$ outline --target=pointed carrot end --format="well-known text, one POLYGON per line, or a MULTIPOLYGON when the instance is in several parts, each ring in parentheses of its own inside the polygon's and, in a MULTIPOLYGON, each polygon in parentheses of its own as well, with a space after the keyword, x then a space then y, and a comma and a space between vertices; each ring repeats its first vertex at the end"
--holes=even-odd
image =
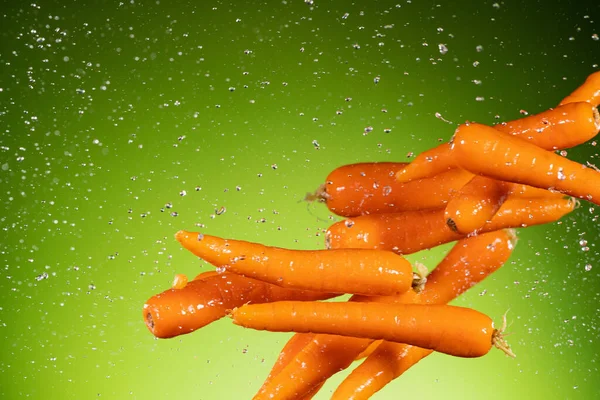
POLYGON ((175 235, 175 239, 181 243, 182 243, 189 239, 192 235, 192 233, 188 231, 183 230, 179 230, 175 235))

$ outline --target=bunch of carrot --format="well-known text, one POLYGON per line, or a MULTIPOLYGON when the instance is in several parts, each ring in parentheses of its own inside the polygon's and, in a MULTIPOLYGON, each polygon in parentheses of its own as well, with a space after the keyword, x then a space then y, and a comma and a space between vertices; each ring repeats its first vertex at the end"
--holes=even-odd
POLYGON ((333 213, 347 218, 328 227, 325 250, 292 250, 184 231, 177 232, 176 239, 190 252, 216 267, 216 271, 203 272, 191 281, 178 274, 171 288, 147 300, 142 314, 148 328, 156 337, 167 338, 189 333, 229 314, 235 324, 254 329, 296 333, 286 345, 254 399, 311 399, 330 376, 349 367, 354 360, 366 358, 334 392, 332 399, 366 399, 433 351, 464 357, 482 357, 494 346, 514 357, 503 336, 506 321, 497 329, 489 317, 475 310, 446 304, 491 274, 508 260, 516 243, 515 228, 554 222, 576 208, 578 198, 600 205, 600 173, 596 168, 575 163, 555 152, 581 144, 597 135, 600 128, 600 72, 595 73, 554 109, 492 127, 474 123, 460 124, 451 141, 419 155, 412 163, 360 163, 339 167, 330 173, 325 183, 306 199, 323 201, 333 213), (446 256, 429 275, 416 265, 417 272, 403 256, 450 242, 456 242, 446 256), (322 302, 343 294, 353 294, 349 301, 322 302))

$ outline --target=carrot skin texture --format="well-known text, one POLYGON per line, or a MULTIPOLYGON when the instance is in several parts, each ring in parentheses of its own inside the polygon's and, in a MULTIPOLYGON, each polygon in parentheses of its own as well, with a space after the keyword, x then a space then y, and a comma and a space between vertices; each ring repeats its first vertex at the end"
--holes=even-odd
POLYGON ((479 124, 460 125, 453 138, 452 150, 459 165, 473 173, 486 176, 495 179, 525 184, 544 189, 552 189, 576 197, 588 200, 596 204, 600 204, 600 173, 592 169, 548 151, 518 138, 502 134, 487 126, 479 124))
POLYGON ((569 95, 563 99, 560 103, 561 105, 570 103, 583 101, 591 104, 596 107, 600 105, 600 70, 589 75, 584 82, 584 83, 577 88, 569 95))
POLYGON ((495 130, 511 135, 517 136, 542 148, 548 150, 566 149, 582 144, 596 136, 600 128, 600 117, 596 108, 587 102, 575 102, 562 105, 544 112, 493 126, 495 130))
POLYGON ((304 334, 296 333, 285 344, 272 368, 260 389, 259 392, 271 382, 272 378, 279 374, 307 344, 311 342, 314 336, 313 334, 304 334))
MULTIPOLYGON (((496 125, 492 128, 500 132, 516 136, 547 150, 553 150, 572 147, 581 144, 594 137, 600 128, 600 116, 596 108, 599 104, 587 104, 584 99, 566 104, 561 103, 559 107, 531 116, 496 125)), ((446 170, 460 166, 454 158, 450 143, 445 143, 420 154, 409 164, 399 171, 396 176, 398 181, 407 182, 414 179, 430 177, 446 170)), ((596 102, 600 101, 600 77, 596 77, 593 83, 598 91, 596 102)))
MULTIPOLYGON (((412 290, 397 296, 374 297, 354 295, 350 301, 405 302, 418 302, 423 294, 433 302, 448 302, 486 277, 502 265, 509 257, 514 247, 515 237, 511 230, 503 230, 480 235, 460 240, 428 276, 428 283, 419 296, 412 290), (467 267, 470 274, 464 274, 467 267)), ((314 340, 306 346, 290 364, 266 386, 256 399, 292 399, 307 392, 311 388, 351 365, 355 358, 371 344, 373 340, 331 335, 318 334, 314 336, 314 340)))
POLYGON ((263 245, 245 241, 224 239, 195 232, 179 231, 176 237, 184 247, 197 256, 214 265, 245 276, 261 280, 281 287, 312 290, 329 293, 355 293, 371 295, 401 293, 410 289, 412 282, 412 267, 408 261, 391 252, 367 249, 309 250, 291 250, 263 245))
MULTIPOLYGON (((439 265, 428 276, 424 290, 413 298, 409 299, 406 295, 397 296, 395 300, 389 298, 377 297, 372 300, 379 302, 408 301, 424 304, 445 304, 451 301, 494 272, 507 262, 517 242, 516 233, 512 230, 499 230, 470 237, 458 241, 439 265)), ((424 357, 432 353, 431 350, 405 344, 384 341, 341 383, 332 396, 332 400, 367 399, 424 357)))
POLYGON ((311 302, 281 301, 263 304, 245 305, 233 310, 231 314, 234 323, 248 328, 278 332, 297 332, 330 334, 364 338, 376 340, 381 339, 394 342, 410 344, 459 357, 479 357, 487 354, 492 347, 494 329, 492 320, 487 316, 475 310, 462 307, 442 305, 365 303, 351 302, 311 302))
POLYGON ((506 182, 496 180, 481 176, 475 176, 471 181, 461 188, 458 192, 448 203, 445 208, 445 219, 451 229, 463 234, 468 234, 480 230, 485 224, 489 222, 505 201, 511 188, 511 184, 506 182))
POLYGON ((416 179, 406 183, 397 182, 394 173, 408 164, 384 162, 386 163, 361 163, 347 165, 337 168, 328 175, 321 196, 331 212, 341 216, 350 217, 366 214, 440 208, 444 206, 448 201, 452 192, 458 189, 471 179, 471 174, 463 170, 457 169, 450 170, 428 178, 416 179))
MULTIPOLYGON (((365 215, 337 222, 331 225, 326 232, 326 246, 333 249, 338 248, 366 248, 388 250, 404 255, 416 252, 460 239, 466 236, 451 230, 446 223, 444 217, 444 209, 435 210, 417 211, 398 213, 365 215)), ((505 201, 491 221, 482 228, 480 233, 488 232, 508 228, 512 228, 536 225, 556 221, 574 209, 576 202, 571 199, 539 198, 525 198, 511 197, 505 201)))
POLYGON ((397 172, 396 179, 400 182, 407 182, 416 179, 431 177, 454 168, 457 166, 450 151, 450 143, 444 143, 433 148, 420 153, 412 162, 402 169, 397 172))
POLYGON ((150 332, 158 338, 169 338, 192 332, 209 324, 227 315, 229 310, 247 303, 258 303, 292 299, 304 301, 311 300, 324 300, 337 295, 318 292, 283 288, 257 280, 230 273, 216 274, 206 274, 203 278, 190 281, 183 289, 169 289, 152 297, 143 306, 143 317, 150 332))

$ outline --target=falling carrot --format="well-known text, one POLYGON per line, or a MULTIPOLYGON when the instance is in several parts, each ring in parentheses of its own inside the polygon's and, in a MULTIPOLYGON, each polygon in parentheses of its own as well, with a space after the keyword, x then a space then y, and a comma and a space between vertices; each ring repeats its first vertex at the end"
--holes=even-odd
POLYGON ((439 208, 445 206, 449 199, 452 192, 456 191, 469 181, 473 175, 463 170, 455 169, 444 172, 429 178, 418 179, 405 183, 398 182, 395 177, 396 171, 406 165, 405 163, 384 163, 362 163, 345 165, 336 169, 327 176, 326 181, 315 193, 307 195, 307 199, 324 202, 331 211, 340 216, 351 217, 365 214, 439 208))
MULTIPOLYGON (((351 301, 363 302, 372 301, 393 303, 400 302, 420 302, 421 296, 436 304, 442 304, 451 300, 484 279, 506 262, 513 250, 516 242, 516 236, 512 230, 501 230, 459 240, 447 255, 429 275, 425 289, 417 296, 412 290, 397 296, 377 297, 353 296, 351 301)), ((256 400, 277 398, 282 399, 293 399, 304 394, 336 373, 347 368, 361 352, 368 348, 373 340, 341 336, 318 334, 276 377, 257 394, 256 400)))
MULTIPOLYGON (((594 137, 600 129, 600 116, 595 105, 582 102, 578 102, 563 105, 541 113, 494 126, 493 129, 520 138, 546 150, 552 150, 569 148, 581 144, 594 137)), ((401 182, 407 182, 414 179, 430 177, 460 165, 454 158, 450 143, 445 143, 420 154, 409 164, 397 172, 396 178, 401 182)), ((600 87, 600 80, 596 86, 600 87)))
POLYGON ((429 150, 420 153, 412 162, 402 169, 397 172, 396 179, 400 182, 408 182, 412 180, 431 177, 457 167, 450 149, 450 143, 444 143, 429 150))
POLYGON ((600 172, 550 152, 518 138, 503 134, 487 126, 479 124, 460 125, 453 139, 452 150, 459 165, 470 172, 495 179, 525 184, 539 188, 553 190, 590 201, 596 204, 600 204, 600 172))
POLYGON ((567 149, 582 144, 596 136, 600 128, 600 116, 596 107, 586 102, 575 102, 562 105, 544 112, 492 126, 498 131, 518 137, 547 150, 567 149))
MULTIPOLYGON (((363 248, 387 250, 403 255, 410 254, 463 238, 466 235, 450 230, 444 218, 444 209, 416 211, 397 213, 365 215, 337 222, 331 225, 326 232, 326 246, 331 249, 344 248, 363 248)), ((556 221, 573 210, 577 203, 571 198, 525 198, 511 197, 505 201, 491 221, 482 228, 480 233, 488 232, 506 228, 532 226, 556 221)))
MULTIPOLYGON (((270 382, 274 376, 278 375, 294 358, 303 348, 311 342, 314 336, 313 334, 294 334, 288 341, 281 351, 279 356, 262 386, 259 392, 263 390, 270 382)), ((319 390, 324 382, 322 384, 315 387, 309 392, 299 399, 306 400, 311 399, 319 390)))
POLYGON ((583 84, 576 89, 569 95, 563 99, 560 103, 561 105, 570 103, 583 101, 591 104, 596 107, 600 105, 600 70, 589 75, 586 79, 583 84))
MULTIPOLYGON (((428 275, 428 280, 424 290, 412 301, 424 304, 446 304, 454 299, 501 267, 509 258, 516 245, 517 237, 514 230, 495 231, 470 237, 459 241, 445 257, 443 262, 428 275)), ((352 371, 335 391, 332 400, 361 399, 367 399, 420 360, 432 353, 432 350, 410 345, 384 341, 372 351, 364 362, 352 371)), ((392 302, 388 298, 377 297, 373 301, 384 302, 392 302)))
POLYGON ((376 340, 372 342, 371 342, 369 346, 366 349, 356 356, 355 361, 363 359, 367 357, 375 351, 378 346, 384 342, 383 340, 376 340))
POLYGON ((488 353, 492 346, 500 348, 509 355, 514 356, 504 341, 501 329, 495 329, 492 320, 486 315, 470 308, 444 305, 398 304, 338 302, 312 302, 281 301, 264 304, 244 305, 231 311, 233 323, 249 328, 277 332, 296 332, 329 334, 405 343, 459 357, 479 357, 488 353))
POLYGON ((416 346, 406 344, 390 342, 383 342, 369 355, 365 361, 352 371, 344 381, 337 388, 331 398, 331 400, 366 400, 393 380, 401 375, 424 358, 430 355, 434 351, 416 346))
POLYGON ((505 182, 492 179, 482 176, 475 176, 457 192, 447 204, 445 210, 445 221, 452 230, 464 234, 468 234, 482 229, 484 225, 490 221, 505 201, 509 193, 512 184, 505 182))
POLYGON ((177 240, 192 253, 217 267, 279 286, 289 288, 312 290, 329 293, 351 293, 371 295, 390 295, 407 291, 412 286, 412 267, 408 261, 392 252, 368 249, 304 250, 294 250, 265 246, 257 243, 219 238, 194 232, 179 231, 176 236, 177 240))
POLYGON ((332 298, 337 295, 320 292, 282 288, 274 285, 257 280, 230 273, 217 274, 213 273, 187 283, 184 288, 170 289, 152 297, 143 306, 143 317, 149 330, 158 338, 168 338, 192 332, 225 316, 229 310, 247 303, 259 303, 283 300, 322 300, 332 298))

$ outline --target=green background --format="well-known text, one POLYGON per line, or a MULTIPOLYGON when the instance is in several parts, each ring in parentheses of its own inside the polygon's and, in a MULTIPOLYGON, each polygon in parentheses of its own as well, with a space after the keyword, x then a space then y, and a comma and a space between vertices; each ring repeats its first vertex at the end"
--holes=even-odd
MULTIPOLYGON (((402 161, 451 137, 456 125, 467 120, 490 124, 521 117, 520 109, 534 114, 553 106, 600 67, 600 12, 595 2, 547 1, 321 1, 192 1, 4 2, 0 24, 0 211, 0 399, 83 399, 250 398, 261 384, 289 334, 257 332, 236 327, 225 318, 191 334, 168 340, 155 340, 142 321, 143 301, 169 287, 175 273, 195 274, 209 267, 181 248, 172 236, 180 228, 297 249, 323 248, 324 231, 335 219, 324 206, 301 201, 338 165, 362 161, 402 161), (444 55, 437 45, 448 46, 444 55)), ((600 273, 598 207, 585 203, 559 223, 519 230, 520 242, 505 268, 455 302, 489 314, 497 320, 510 307, 510 342, 518 357, 513 360, 496 351, 475 360, 433 354, 376 395, 376 399, 418 398, 495 399, 519 398, 600 399, 598 359, 600 273)), ((590 142, 568 151, 569 159, 598 162, 598 147, 590 142)), ((446 245, 408 257, 432 267, 450 247, 446 245)), ((316 398, 327 399, 346 373, 332 377, 316 398)))

